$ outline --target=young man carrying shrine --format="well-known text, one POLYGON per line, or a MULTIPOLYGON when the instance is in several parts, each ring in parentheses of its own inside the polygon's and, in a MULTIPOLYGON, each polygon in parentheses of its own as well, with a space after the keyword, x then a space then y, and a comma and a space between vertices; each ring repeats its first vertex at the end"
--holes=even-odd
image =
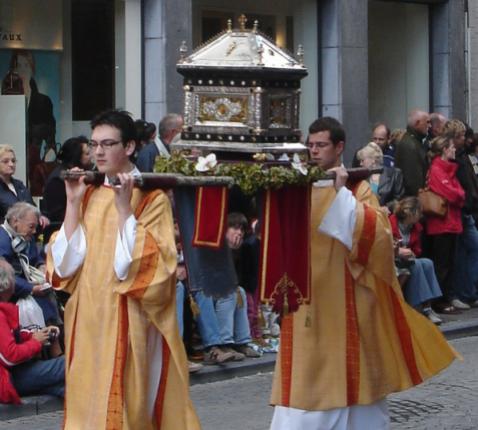
POLYGON ((307 142, 312 160, 316 161, 323 169, 337 172, 335 181, 319 181, 312 187, 310 224, 311 250, 311 300, 296 312, 283 316, 281 332, 281 349, 275 371, 271 404, 276 405, 271 430, 388 429, 390 422, 385 398, 388 394, 406 389, 420 383, 449 365, 457 355, 435 326, 405 303, 395 275, 392 239, 388 219, 378 208, 378 204, 366 181, 349 185, 347 171, 340 165, 345 143, 345 132, 340 123, 332 118, 321 118, 310 125, 307 142))
POLYGON ((52 238, 48 270, 55 286, 71 293, 65 312, 66 340, 66 384, 65 429, 100 429, 149 430, 196 429, 200 426, 189 397, 186 355, 177 327, 175 297, 176 250, 171 210, 168 198, 162 190, 146 192, 133 187, 134 176, 140 173, 129 160, 135 150, 135 130, 132 118, 125 112, 112 110, 102 113, 91 121, 92 134, 89 146, 99 171, 106 176, 102 186, 86 186, 83 179, 66 182, 67 205, 64 223, 59 233, 52 238), (121 184, 112 186, 110 181, 117 178, 121 184))

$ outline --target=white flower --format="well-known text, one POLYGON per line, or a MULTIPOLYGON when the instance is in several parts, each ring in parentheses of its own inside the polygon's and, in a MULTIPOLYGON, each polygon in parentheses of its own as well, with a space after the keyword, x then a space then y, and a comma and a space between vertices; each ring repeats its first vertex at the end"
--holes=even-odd
POLYGON ((212 169, 217 165, 217 161, 216 156, 214 153, 210 153, 205 157, 199 156, 198 159, 197 163, 195 167, 195 170, 200 172, 204 172, 208 171, 212 169))
POLYGON ((303 176, 307 175, 308 171, 305 165, 306 164, 302 162, 298 154, 296 152, 293 156, 293 159, 291 164, 294 169, 299 171, 303 176))

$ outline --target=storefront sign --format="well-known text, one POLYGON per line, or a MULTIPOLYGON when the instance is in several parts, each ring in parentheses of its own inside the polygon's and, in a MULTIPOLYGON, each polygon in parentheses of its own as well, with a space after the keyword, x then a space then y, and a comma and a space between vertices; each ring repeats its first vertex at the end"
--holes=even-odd
POLYGON ((59 50, 63 50, 63 27, 62 4, 62 0, 0 0, 0 48, 26 49, 59 50))

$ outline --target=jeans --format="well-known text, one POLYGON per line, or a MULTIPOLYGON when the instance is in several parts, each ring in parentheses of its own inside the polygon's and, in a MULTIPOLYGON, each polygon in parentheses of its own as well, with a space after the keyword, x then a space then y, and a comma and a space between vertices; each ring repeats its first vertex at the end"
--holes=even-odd
POLYGON ((471 302, 478 299, 477 289, 478 283, 478 231, 475 225, 474 218, 470 215, 464 215, 463 220, 463 232, 458 237, 457 242, 456 259, 454 275, 455 288, 458 298, 466 302, 471 302))
POLYGON ((184 332, 184 303, 185 289, 184 284, 180 281, 178 281, 176 285, 176 299, 177 315, 179 332, 182 339, 184 332))
POLYGON ((424 258, 417 258, 414 263, 409 268, 411 275, 403 290, 407 303, 414 307, 438 297, 443 296, 436 277, 433 263, 430 259, 424 258))
POLYGON ((242 287, 237 287, 239 288, 224 298, 216 300, 215 307, 218 323, 219 321, 220 332, 224 343, 229 344, 233 343, 238 345, 245 344, 251 341, 251 336, 247 312, 247 300, 245 292, 242 287), (238 294, 240 295, 242 303, 238 304, 238 294))
POLYGON ((65 363, 64 356, 59 357, 47 360, 32 360, 12 367, 10 371, 13 385, 20 396, 36 394, 48 394, 60 397, 64 397, 65 383, 65 363))
POLYGON ((200 335, 202 339, 203 346, 206 348, 212 346, 224 344, 221 335, 219 323, 216 314, 212 297, 207 297, 201 290, 193 292, 193 296, 199 308, 200 312, 196 319, 200 335))

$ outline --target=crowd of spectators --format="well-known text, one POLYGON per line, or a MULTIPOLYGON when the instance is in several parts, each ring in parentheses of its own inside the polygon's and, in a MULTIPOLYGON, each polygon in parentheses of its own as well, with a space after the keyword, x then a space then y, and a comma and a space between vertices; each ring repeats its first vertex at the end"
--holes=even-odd
POLYGON ((477 229, 478 213, 478 190, 476 145, 478 137, 468 125, 457 119, 448 119, 443 114, 413 110, 408 117, 406 129, 398 129, 391 132, 384 123, 377 124, 371 131, 372 141, 356 152, 356 165, 367 167, 384 166, 383 174, 369 177, 370 185, 384 211, 389 215, 396 246, 396 267, 407 302, 437 324, 442 322, 439 315, 460 313, 478 305, 478 233, 477 229), (447 208, 445 216, 431 213, 422 214, 419 194, 426 188, 444 199, 447 208))
MULTIPOLYGON (((390 130, 385 122, 377 124, 371 129, 370 141, 356 152, 352 166, 370 168, 383 167, 382 173, 372 174, 368 180, 379 205, 390 220, 391 230, 395 240, 396 269, 406 301, 436 324, 442 323, 440 313, 460 313, 478 305, 478 134, 460 120, 446 118, 441 114, 414 110, 409 115, 405 129, 390 130), (420 191, 426 187, 446 200, 447 211, 445 216, 424 215, 420 203, 420 191)), ((63 393, 61 374, 62 310, 68 297, 56 295, 45 277, 41 237, 46 245, 52 233, 60 228, 65 212, 66 200, 64 184, 60 176, 61 170, 75 168, 92 169, 87 137, 79 136, 66 140, 58 155, 58 165, 48 178, 40 208, 36 207, 27 187, 15 177, 16 158, 13 149, 7 145, 0 145, 0 255, 0 328, 5 334, 0 343, 0 357, 6 358, 0 364, 0 377, 10 380, 9 393, 0 392, 0 401, 18 401, 18 395, 38 392, 63 393), (36 362, 52 367, 52 379, 38 385, 25 386, 25 375, 34 375, 36 362), (38 308, 41 316, 37 324, 27 324, 32 312, 38 316, 38 308), (49 333, 56 333, 53 347, 49 333), (8 348, 9 354, 2 353, 3 348, 8 348), (48 353, 42 345, 50 345, 48 353)), ((234 211, 229 214, 224 238, 233 260, 237 278, 237 287, 225 297, 212 297, 190 287, 181 244, 181 231, 177 230, 178 263, 176 296, 179 327, 191 359, 189 366, 191 372, 201 370, 202 364, 218 364, 258 357, 274 343, 268 343, 268 337, 279 335, 276 317, 258 300, 258 279, 260 247, 260 231, 257 216, 236 211, 235 204, 230 204, 234 211)), ((138 137, 136 164, 141 172, 153 172, 156 156, 169 157, 171 143, 178 139, 184 121, 180 115, 168 114, 157 125, 138 119, 135 124, 138 137)), ((174 191, 169 193, 174 204, 174 191)))

